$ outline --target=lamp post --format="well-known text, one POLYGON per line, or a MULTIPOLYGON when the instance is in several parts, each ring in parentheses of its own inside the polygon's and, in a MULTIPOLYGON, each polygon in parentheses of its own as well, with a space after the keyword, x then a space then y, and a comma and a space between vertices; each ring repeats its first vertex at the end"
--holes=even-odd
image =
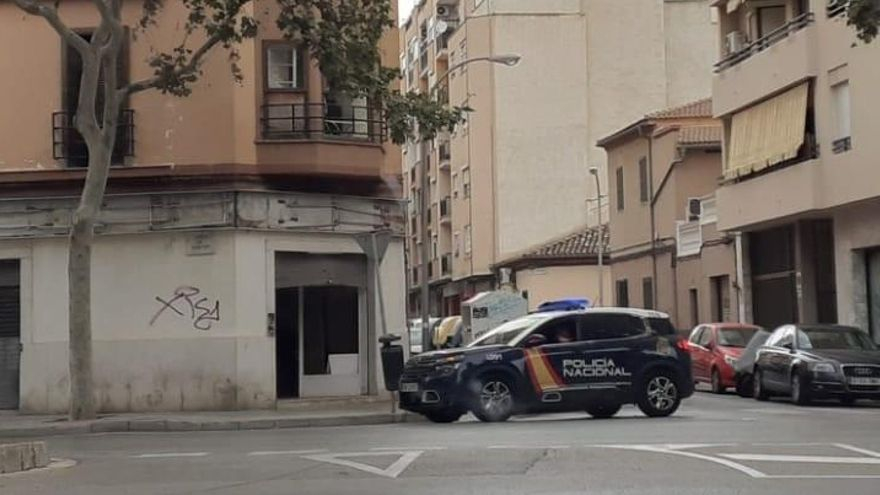
MULTIPOLYGON (((421 251, 420 290, 422 330, 422 341, 424 349, 426 331, 429 327, 430 313, 430 283, 428 271, 428 261, 431 256, 431 241, 428 237, 428 224, 427 213, 430 206, 428 173, 430 166, 428 162, 428 139, 422 139, 420 143, 421 155, 423 166, 421 172, 420 189, 421 193, 419 217, 420 221, 420 235, 422 242, 421 251)), ((518 64, 521 57, 515 54, 507 54, 494 56, 476 57, 464 60, 453 65, 433 83, 429 89, 429 95, 433 96, 439 84, 446 80, 453 71, 466 65, 477 62, 487 62, 512 67, 518 64)))
POLYGON ((598 167, 590 167, 589 172, 594 178, 596 186, 596 201, 598 213, 599 236, 598 247, 599 291, 599 306, 604 306, 604 273, 603 268, 604 240, 602 218, 602 198, 601 187, 599 177, 599 171, 598 167))

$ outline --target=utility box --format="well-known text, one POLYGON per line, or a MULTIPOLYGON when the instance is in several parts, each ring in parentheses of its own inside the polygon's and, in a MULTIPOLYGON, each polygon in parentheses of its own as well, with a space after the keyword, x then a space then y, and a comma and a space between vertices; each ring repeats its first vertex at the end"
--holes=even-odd
POLYGON ((477 339, 485 333, 506 322, 524 316, 528 313, 528 301, 515 292, 500 290, 479 293, 462 304, 462 319, 464 338, 465 343, 469 343, 477 339))

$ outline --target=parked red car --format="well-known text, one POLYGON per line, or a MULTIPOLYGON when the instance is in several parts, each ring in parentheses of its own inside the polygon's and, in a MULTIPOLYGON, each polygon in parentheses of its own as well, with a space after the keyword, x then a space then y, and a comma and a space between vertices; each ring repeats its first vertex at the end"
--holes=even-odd
POLYGON ((692 362, 692 372, 695 382, 710 382, 713 393, 723 393, 727 388, 736 386, 733 366, 752 337, 761 327, 737 323, 710 323, 697 326, 691 333, 689 340, 692 362))

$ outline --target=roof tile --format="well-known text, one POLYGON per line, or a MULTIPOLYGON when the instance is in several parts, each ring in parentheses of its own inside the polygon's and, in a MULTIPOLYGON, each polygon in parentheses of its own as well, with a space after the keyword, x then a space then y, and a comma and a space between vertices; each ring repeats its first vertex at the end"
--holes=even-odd
POLYGON ((711 98, 706 98, 682 105, 654 112, 647 115, 646 118, 651 119, 664 119, 687 118, 712 118, 712 102, 711 98))

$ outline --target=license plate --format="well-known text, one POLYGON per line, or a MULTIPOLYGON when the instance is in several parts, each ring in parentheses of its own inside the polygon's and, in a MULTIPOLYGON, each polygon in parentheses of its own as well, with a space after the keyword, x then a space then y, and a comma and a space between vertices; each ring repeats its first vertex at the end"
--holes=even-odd
POLYGON ((412 392, 418 392, 419 388, 418 383, 401 383, 400 386, 400 391, 403 392, 407 393, 412 392))
POLYGON ((852 385, 866 385, 870 386, 872 385, 876 385, 880 386, 880 378, 870 377, 850 377, 848 382, 852 385))

